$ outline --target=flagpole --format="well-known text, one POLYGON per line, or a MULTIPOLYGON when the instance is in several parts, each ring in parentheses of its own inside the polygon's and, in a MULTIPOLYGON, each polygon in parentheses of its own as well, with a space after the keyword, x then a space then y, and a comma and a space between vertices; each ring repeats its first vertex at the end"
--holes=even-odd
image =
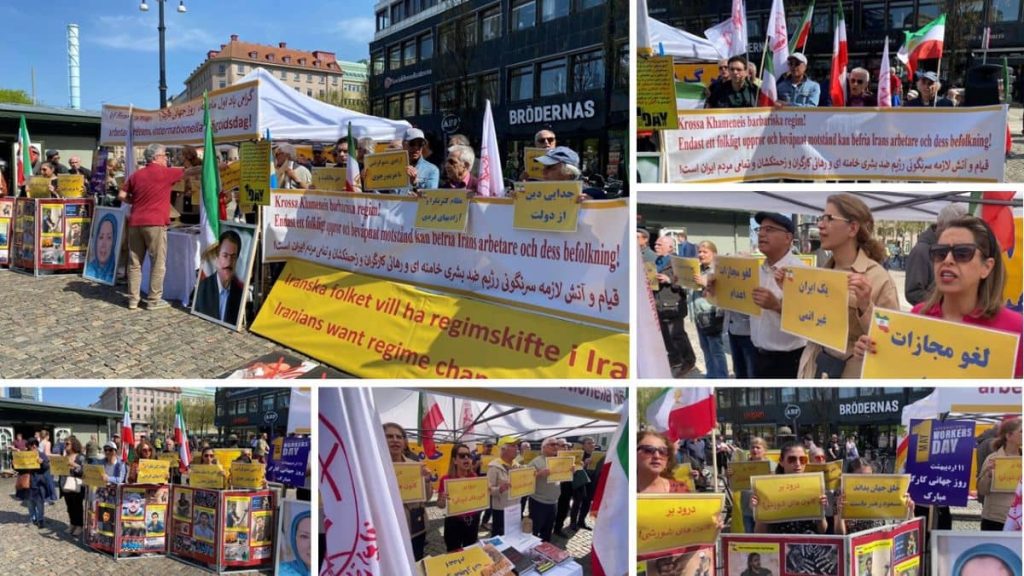
MULTIPOLYGON (((933 98, 933 102, 932 106, 937 108, 937 101, 939 97, 939 91, 937 88, 933 98)), ((941 64, 941 57, 940 57, 937 64, 936 75, 937 78, 940 78, 941 64)), ((941 80, 937 80, 937 84, 942 81, 941 80)))

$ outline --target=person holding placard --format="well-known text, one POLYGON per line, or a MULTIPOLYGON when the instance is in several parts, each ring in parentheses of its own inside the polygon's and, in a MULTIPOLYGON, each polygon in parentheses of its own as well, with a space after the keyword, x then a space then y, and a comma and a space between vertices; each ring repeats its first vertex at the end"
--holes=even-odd
POLYGON ((129 467, 127 483, 131 484, 136 483, 138 475, 139 460, 144 459, 156 459, 156 451, 153 445, 147 440, 143 438, 136 446, 134 452, 134 458, 129 467))
POLYGON ((838 194, 827 197, 826 208, 817 222, 822 248, 832 251, 832 257, 823 267, 848 272, 849 300, 849 327, 846 350, 840 355, 810 341, 801 356, 799 374, 800 378, 856 378, 860 376, 863 357, 855 354, 855 345, 859 338, 869 331, 873 307, 899 310, 899 301, 895 283, 882 264, 885 258, 885 247, 874 235, 874 218, 868 206, 861 199, 849 194, 838 194))
POLYGON ((675 443, 670 443, 664 434, 651 430, 638 432, 637 439, 637 492, 644 494, 667 493, 688 493, 689 489, 687 485, 674 479, 673 470, 676 464, 675 451, 675 443))
POLYGON ((1002 421, 998 434, 993 443, 994 451, 987 457, 982 465, 977 481, 977 490, 979 494, 985 496, 981 518, 980 529, 984 531, 1001 531, 1005 523, 1009 509, 1014 499, 1014 494, 1010 492, 992 492, 992 483, 995 466, 995 458, 1020 457, 1022 453, 1022 419, 1018 417, 1002 421))
POLYGON ((118 457, 118 447, 116 443, 112 441, 108 441, 104 446, 104 460, 102 464, 104 468, 104 474, 108 484, 119 484, 124 483, 127 477, 127 469, 122 461, 118 457))
POLYGON ((439 185, 440 171, 438 167, 425 158, 430 154, 424 131, 416 128, 408 128, 404 137, 404 148, 407 152, 409 164, 405 169, 409 179, 410 188, 405 188, 406 192, 411 188, 412 192, 425 189, 437 189, 439 185))
MULTIPOLYGON (((389 422, 382 425, 389 452, 392 462, 405 462, 420 463, 426 489, 425 502, 430 501, 433 491, 430 470, 414 457, 408 447, 406 431, 399 424, 389 422)), ((410 532, 412 547, 415 559, 419 561, 423 558, 426 542, 426 512, 424 503, 403 504, 406 513, 406 517, 410 532)))
POLYGON ((58 476, 58 483, 65 502, 69 520, 69 526, 68 530, 73 537, 79 536, 83 530, 84 522, 84 492, 81 480, 83 473, 83 468, 86 462, 82 452, 82 445, 75 435, 71 435, 64 441, 65 453, 63 458, 67 458, 70 476, 58 476))
POLYGON ((687 314, 687 293, 674 276, 670 259, 676 252, 677 242, 674 236, 665 235, 658 238, 655 244, 656 264, 658 285, 652 286, 661 333, 667 351, 670 368, 674 377, 683 377, 692 370, 696 362, 696 358, 688 336, 685 330, 685 321, 687 314))
POLYGON ((592 467, 591 463, 596 446, 596 442, 592 437, 586 436, 581 439, 583 450, 582 470, 577 472, 578 475, 581 471, 587 475, 588 482, 578 486, 574 480, 574 490, 570 515, 570 527, 571 531, 584 530, 592 530, 585 523, 590 510, 592 500, 598 479, 598 470, 592 467))
POLYGON ((698 244, 697 257, 700 264, 700 274, 694 275, 694 282, 702 289, 690 291, 688 296, 689 316, 695 323, 706 366, 705 378, 725 379, 729 377, 728 368, 724 348, 723 332, 724 324, 724 312, 710 302, 707 289, 711 276, 714 272, 714 261, 718 254, 716 245, 710 241, 704 241, 698 244))
POLYGON ((509 471, 513 468, 517 450, 515 441, 510 435, 498 439, 499 458, 492 459, 487 467, 486 472, 490 494, 492 522, 491 537, 505 534, 505 525, 504 510, 513 504, 507 495, 512 483, 509 477, 509 471))
MULTIPOLYGON (((753 533, 755 528, 755 523, 753 513, 750 504, 752 493, 752 489, 748 488, 740 491, 740 505, 745 533, 753 533)), ((762 461, 769 460, 766 455, 767 447, 766 441, 760 437, 753 437, 749 443, 750 447, 749 450, 748 461, 762 461)), ((729 478, 731 483, 733 473, 731 469, 727 469, 726 474, 729 478)))
MULTIPOLYGON (((855 519, 847 520, 843 518, 843 510, 846 500, 842 492, 837 491, 834 521, 834 533, 838 535, 844 535, 876 528, 886 525, 884 520, 867 520, 855 519)), ((874 469, 870 462, 862 458, 858 458, 849 463, 846 473, 853 474, 874 474, 874 469)), ((906 520, 913 519, 915 504, 908 492, 904 497, 907 508, 906 520)))
MULTIPOLYGON (((756 520, 754 529, 754 533, 791 534, 824 534, 827 530, 827 519, 823 516, 816 520, 799 520, 768 523, 756 520)), ((795 441, 784 444, 780 451, 780 461, 775 470, 775 474, 800 474, 804 472, 809 460, 804 447, 801 443, 795 441)), ((750 503, 751 509, 756 510, 758 503, 756 494, 751 496, 750 503)), ((827 507, 828 499, 826 493, 821 493, 821 508, 827 507)))
POLYGON ((38 468, 29 470, 30 480, 27 498, 29 514, 29 521, 40 529, 44 528, 45 514, 45 501, 50 490, 48 480, 50 466, 48 453, 40 452, 39 440, 33 437, 28 439, 27 446, 28 451, 36 452, 39 465, 38 468))
MULTIPOLYGON (((447 552, 452 552, 471 545, 477 543, 481 512, 473 512, 454 516, 446 515, 444 523, 444 536, 447 552)), ((441 477, 439 487, 438 506, 442 508, 447 507, 447 498, 446 483, 450 479, 478 477, 473 467, 472 450, 464 444, 456 443, 453 448, 448 474, 441 477)))
POLYGON ((529 464, 537 469, 535 491, 530 497, 529 504, 530 517, 533 524, 533 534, 546 542, 550 541, 554 527, 557 503, 560 495, 560 484, 546 481, 551 472, 547 465, 547 458, 556 457, 558 450, 558 439, 550 436, 542 442, 541 455, 534 458, 529 464))

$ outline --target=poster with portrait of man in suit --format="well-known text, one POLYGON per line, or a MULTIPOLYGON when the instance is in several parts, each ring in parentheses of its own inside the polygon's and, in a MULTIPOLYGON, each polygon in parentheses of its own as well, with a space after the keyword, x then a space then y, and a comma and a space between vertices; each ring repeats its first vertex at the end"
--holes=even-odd
POLYGON ((192 313, 235 330, 240 329, 244 319, 245 305, 247 301, 249 281, 254 263, 257 237, 257 226, 221 220, 218 241, 204 254, 193 299, 192 313))

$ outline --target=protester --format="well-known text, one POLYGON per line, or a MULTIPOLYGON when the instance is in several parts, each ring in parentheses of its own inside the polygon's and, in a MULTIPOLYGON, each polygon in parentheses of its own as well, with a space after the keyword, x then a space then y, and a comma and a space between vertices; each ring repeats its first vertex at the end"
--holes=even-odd
MULTIPOLYGON (((750 505, 750 500, 753 492, 748 488, 740 491, 740 507, 745 533, 753 533, 755 528, 755 523, 752 509, 750 505)), ((760 437, 752 437, 749 442, 749 447, 748 461, 761 461, 768 460, 766 455, 767 447, 766 441, 760 437)), ((732 470, 727 470, 726 474, 731 480, 732 470)))
POLYGON ((116 443, 110 441, 105 444, 103 448, 104 454, 104 459, 102 463, 106 480, 108 484, 121 484, 125 482, 127 478, 127 468, 122 460, 119 459, 118 447, 116 443))
POLYGON ((70 167, 68 171, 69 174, 79 174, 83 176, 87 186, 91 175, 91 170, 81 165, 81 160, 79 156, 70 156, 69 161, 70 167))
POLYGON ((687 484, 674 480, 673 471, 676 465, 676 452, 674 443, 670 443, 664 434, 651 430, 637 432, 637 492, 642 494, 661 493, 685 493, 690 492, 687 484))
MULTIPOLYGON (((569 514, 574 491, 572 480, 559 482, 559 497, 556 506, 556 511, 554 528, 554 534, 563 538, 569 538, 570 536, 564 532, 565 525, 565 521, 569 514)), ((566 451, 572 449, 565 439, 559 439, 559 450, 566 451)), ((573 472, 575 476, 576 469, 574 468, 573 472)))
POLYGON ((737 55, 728 59, 727 63, 729 75, 729 80, 725 82, 719 82, 710 89, 710 93, 705 102, 705 108, 752 108, 757 106, 758 94, 758 88, 749 81, 748 74, 747 60, 745 56, 737 55))
POLYGON ((423 131, 416 128, 406 129, 404 140, 404 149, 408 152, 409 162, 407 169, 411 191, 416 192, 423 189, 437 189, 439 186, 440 172, 437 166, 433 164, 426 159, 429 154, 429 148, 423 131))
MULTIPOLYGON (((50 438, 50 434, 48 430, 43 429, 38 433, 39 445, 39 451, 45 457, 49 458, 58 455, 55 451, 50 438)), ((59 498, 59 492, 53 477, 49 470, 44 473, 47 490, 46 498, 49 503, 55 503, 59 498)))
POLYGON ((537 469, 535 483, 535 493, 530 496, 529 505, 530 517, 533 524, 533 535, 538 537, 545 542, 550 542, 554 526, 556 511, 556 506, 560 493, 560 486, 556 483, 548 483, 547 478, 550 474, 547 464, 547 458, 556 457, 558 449, 558 440, 552 436, 542 441, 541 450, 541 455, 534 458, 529 464, 537 469))
POLYGON ((581 471, 577 471, 574 477, 572 506, 570 512, 570 530, 575 531, 592 529, 586 525, 586 519, 589 514, 592 500, 598 479, 598 469, 592 467, 593 454, 597 445, 593 438, 587 436, 580 440, 584 451, 581 471), (581 483, 576 480, 581 474, 585 474, 587 482, 581 483))
POLYGON ((27 496, 30 523, 34 524, 40 529, 44 528, 45 514, 45 503, 52 491, 49 478, 50 468, 48 452, 43 452, 37 439, 33 437, 27 440, 27 450, 36 452, 38 456, 39 468, 29 470, 30 481, 27 496))
POLYGON ((842 459, 842 449, 839 444, 839 438, 837 434, 832 434, 827 447, 827 458, 829 461, 833 461, 842 459))
POLYGON ((748 379, 755 378, 756 372, 756 365, 758 352, 751 339, 750 316, 726 309, 724 321, 732 359, 734 375, 736 379, 748 379))
MULTIPOLYGON (((837 492, 836 505, 834 520, 834 533, 838 535, 844 535, 877 528, 886 525, 884 520, 848 520, 843 518, 843 509, 846 504, 846 496, 841 492, 837 492)), ((862 458, 858 458, 849 462, 844 474, 874 474, 874 469, 871 463, 862 458)), ((914 516, 915 503, 907 492, 903 497, 907 510, 906 520, 911 520, 914 516)))
POLYGON ((49 162, 45 162, 40 165, 38 175, 41 177, 49 178, 48 192, 51 198, 58 198, 60 197, 57 177, 54 165, 49 162))
POLYGON ((790 72, 780 80, 777 87, 778 100, 774 106, 779 107, 791 106, 796 107, 818 107, 821 92, 819 84, 806 76, 807 68, 807 57, 798 51, 790 54, 787 61, 790 72))
MULTIPOLYGON (((754 532, 759 533, 788 534, 824 534, 827 530, 827 522, 824 516, 816 520, 804 520, 769 523, 756 520, 754 532)), ((788 442, 780 449, 780 461, 775 470, 775 474, 799 474, 804 472, 809 460, 803 445, 797 442, 788 442)), ((756 494, 751 496, 750 504, 753 511, 757 509, 758 501, 756 494)), ((828 507, 828 499, 826 494, 822 493, 820 499, 823 508, 828 507)))
POLYGON ((709 277, 713 276, 717 247, 712 241, 703 241, 698 246, 697 258, 700 264, 700 273, 694 275, 694 282, 702 289, 690 291, 688 297, 689 315, 696 327, 700 346, 704 357, 706 369, 705 378, 728 378, 728 368, 725 355, 723 335, 724 321, 724 312, 709 301, 709 277))
POLYGON ((1014 499, 1014 494, 992 492, 992 478, 994 473, 995 459, 1003 457, 1020 457, 1022 453, 1022 425, 1021 418, 1017 417, 1005 420, 1000 424, 998 435, 993 444, 994 451, 985 460, 977 480, 977 494, 985 496, 981 517, 980 529, 984 531, 1002 531, 1007 518, 1010 507, 1014 499))
MULTIPOLYGON (((487 474, 487 470, 482 466, 484 456, 492 456, 495 444, 492 438, 486 438, 483 443, 483 450, 482 454, 475 451, 472 452, 473 464, 473 470, 479 476, 483 476, 487 474)), ((480 525, 482 529, 490 530, 491 509, 489 508, 482 512, 480 525)))
POLYGON ((448 148, 449 154, 445 162, 446 188, 456 188, 465 189, 471 194, 476 194, 478 185, 477 178, 473 176, 471 172, 475 159, 475 155, 473 149, 465 145, 454 145, 448 148))
MULTIPOLYGON (((480 512, 474 512, 455 515, 446 514, 444 524, 444 536, 447 552, 453 552, 476 543, 478 539, 478 532, 480 524, 480 512)), ((447 475, 441 476, 437 504, 441 508, 446 508, 448 495, 446 485, 449 480, 468 478, 474 478, 478 476, 473 467, 472 452, 469 447, 461 443, 455 443, 452 452, 452 457, 447 475)))
POLYGON ((64 165, 60 162, 60 154, 58 150, 54 149, 48 149, 46 152, 46 162, 52 165, 56 174, 67 174, 69 171, 68 167, 64 165))
POLYGON ((517 450, 514 438, 506 435, 498 440, 499 457, 491 460, 486 471, 490 493, 490 510, 492 518, 491 537, 505 535, 505 523, 504 510, 514 502, 508 497, 508 492, 511 487, 509 472, 514 467, 517 450))
MULTIPOLYGON (((405 462, 420 463, 426 489, 425 501, 429 501, 433 493, 433 488, 430 480, 431 473, 418 459, 414 458, 408 446, 406 431, 398 424, 388 422, 382 426, 392 462, 405 462)), ((423 558, 426 542, 426 514, 425 505, 421 503, 403 505, 406 512, 406 517, 409 528, 414 556, 417 561, 423 558)))
MULTIPOLYGON (((579 166, 579 155, 569 147, 559 146, 547 150, 544 154, 533 159, 543 165, 543 181, 573 181, 580 180, 582 175, 579 166)), ((602 200, 606 198, 605 192, 598 188, 582 186, 582 199, 602 200)))
POLYGON ((930 225, 917 237, 917 241, 910 251, 905 263, 905 296, 910 305, 916 305, 925 300, 934 285, 934 276, 930 253, 930 249, 938 241, 938 228, 944 228, 949 222, 967 215, 967 210, 963 204, 955 203, 949 203, 940 211, 935 223, 930 225))
POLYGON ((58 476, 58 483, 65 502, 69 520, 68 530, 73 537, 81 536, 84 525, 84 510, 83 506, 84 496, 84 489, 81 481, 86 460, 82 453, 82 445, 75 435, 71 435, 64 441, 65 451, 64 457, 68 459, 71 476, 58 476))
POLYGON ((677 284, 671 266, 671 256, 676 252, 676 242, 674 237, 665 235, 659 238, 655 244, 657 276, 658 284, 653 288, 657 315, 671 370, 674 377, 682 377, 689 373, 696 364, 696 357, 685 328, 685 319, 687 315, 687 295, 685 290, 677 284))
POLYGON ((134 450, 134 457, 129 466, 127 481, 129 483, 136 483, 138 475, 139 461, 144 459, 149 460, 156 459, 156 450, 152 443, 145 439, 139 441, 134 450))
POLYGON ((758 69, 757 64, 751 61, 747 61, 747 78, 759 91, 762 85, 762 80, 758 76, 758 69))
POLYGON ((869 89, 870 81, 870 75, 869 71, 861 67, 857 67, 850 71, 847 82, 849 92, 846 98, 846 107, 874 107, 878 105, 876 95, 872 94, 869 89))
POLYGON ((324 152, 324 148, 322 144, 314 144, 312 147, 312 154, 313 156, 311 166, 315 168, 322 168, 328 166, 328 162, 324 152))
POLYGON ((939 97, 941 86, 938 75, 935 72, 929 71, 918 72, 917 86, 918 98, 910 99, 903 106, 908 107, 953 107, 953 102, 947 98, 943 97, 939 97))
POLYGON ((348 137, 341 137, 336 142, 333 151, 336 167, 346 167, 348 162, 349 152, 348 137))
POLYGON ((677 232, 676 238, 677 244, 677 255, 681 257, 686 257, 693 258, 697 257, 697 246, 694 244, 688 241, 688 235, 686 229, 682 229, 677 232))
POLYGON ((644 228, 637 228, 636 232, 638 245, 641 253, 642 262, 655 264, 657 256, 651 248, 650 243, 650 233, 644 228))
POLYGON ((535 146, 549 150, 557 147, 556 134, 552 131, 547 129, 542 129, 535 134, 534 140, 535 146))
POLYGON ((275 169, 278 187, 284 189, 308 189, 312 183, 312 175, 308 168, 296 162, 296 150, 293 145, 286 143, 275 145, 274 152, 275 169))

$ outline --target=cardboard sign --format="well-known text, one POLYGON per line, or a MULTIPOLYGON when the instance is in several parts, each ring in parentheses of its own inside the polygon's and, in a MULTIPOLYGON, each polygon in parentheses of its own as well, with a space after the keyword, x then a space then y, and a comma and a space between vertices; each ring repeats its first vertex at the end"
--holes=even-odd
POLYGON ((567 181, 563 182, 525 182, 523 193, 516 193, 514 201, 513 228, 518 229, 558 232, 575 232, 577 229, 579 213, 581 206, 579 199, 582 193, 582 183, 578 181, 567 181))
POLYGON ((239 197, 243 212, 253 212, 255 206, 270 205, 270 173, 272 160, 271 155, 271 144, 269 140, 262 140, 258 142, 242 142, 239 151, 240 162, 239 197))
POLYGON ((31 198, 50 198, 51 194, 49 188, 51 180, 50 177, 40 176, 33 176, 29 179, 28 190, 28 196, 31 198))
POLYGON ((191 466, 189 474, 189 486, 195 488, 220 490, 225 488, 225 478, 224 471, 220 465, 211 465, 195 464, 191 466))
POLYGON ((825 491, 823 474, 819 473, 803 473, 766 476, 754 476, 750 478, 752 490, 759 501, 754 510, 755 521, 770 523, 803 520, 816 520, 822 518, 824 514, 821 498, 825 491))
POLYGON ((759 287, 760 267, 756 258, 744 257, 718 256, 714 271, 714 296, 718 306, 724 309, 730 310, 753 316, 760 316, 761 308, 754 303, 752 294, 754 289, 759 287))
POLYGON ((548 457, 546 460, 546 465, 550 472, 547 478, 547 483, 554 483, 567 482, 572 480, 573 472, 573 458, 569 457, 548 457))
POLYGON ((169 466, 176 469, 179 468, 180 462, 180 457, 179 453, 175 452, 164 452, 157 455, 157 459, 160 460, 169 462, 169 466))
POLYGON ((40 469, 39 454, 36 450, 25 450, 14 452, 13 451, 14 459, 13 467, 18 470, 35 470, 40 469))
POLYGON ((556 452, 558 457, 572 457, 574 460, 574 467, 578 467, 582 466, 584 455, 584 450, 560 450, 556 452))
POLYGON ((707 62, 703 63, 674 63, 674 76, 676 81, 689 83, 700 84, 706 87, 710 86, 711 82, 718 77, 718 73, 717 62, 707 62))
POLYGON ((730 462, 727 469, 731 472, 730 480, 732 490, 750 490, 750 476, 768 475, 772 474, 772 468, 771 463, 767 460, 762 460, 758 461, 730 462))
POLYGON ((542 156, 547 152, 547 148, 526 147, 523 152, 525 173, 527 178, 535 180, 543 180, 543 165, 535 160, 537 157, 542 156))
POLYGON ((163 484, 168 482, 170 461, 162 460, 140 459, 137 470, 137 477, 136 482, 140 484, 163 484))
POLYGON ((325 191, 345 191, 347 170, 343 167, 314 167, 312 170, 312 186, 318 190, 325 191))
POLYGON ((103 465, 90 465, 88 464, 83 467, 83 483, 88 486, 98 488, 105 487, 107 483, 106 477, 103 465))
POLYGON ((483 569, 490 566, 493 562, 481 546, 473 546, 460 551, 437 556, 429 556, 423 559, 423 565, 426 576, 451 576, 455 574, 467 576, 477 576, 483 574, 483 569))
POLYGON ((486 477, 475 477, 473 478, 448 478, 445 483, 445 488, 447 492, 447 515, 452 516, 480 511, 490 507, 490 498, 489 489, 486 477))
POLYGON ((976 425, 974 421, 964 420, 923 420, 911 419, 906 470, 912 477, 910 493, 915 503, 953 506, 966 506, 973 474, 976 425))
POLYGON ((637 130, 661 130, 678 128, 677 110, 673 61, 672 56, 660 56, 658 57, 641 57, 636 59, 637 130))
POLYGON ((536 482, 536 469, 530 466, 520 468, 516 468, 509 471, 510 482, 511 486, 508 495, 509 499, 516 499, 531 495, 535 492, 536 482))
POLYGON ((908 493, 911 476, 907 474, 846 474, 841 477, 841 489, 843 501, 842 514, 843 519, 860 519, 905 520, 907 515, 906 497, 908 493))
POLYGON ((637 500, 637 553, 639 558, 648 558, 662 555, 687 547, 697 545, 714 545, 718 536, 718 523, 724 504, 725 496, 720 494, 639 494, 637 500))
POLYGON ((678 285, 691 290, 698 290, 702 288, 694 281, 694 277, 700 275, 700 261, 696 258, 686 258, 672 255, 670 259, 672 270, 678 285))
POLYGON ((830 490, 837 490, 840 486, 840 479, 842 474, 843 464, 842 459, 830 462, 822 463, 808 463, 805 468, 805 473, 815 473, 820 472, 824 474, 825 484, 826 488, 830 490))
POLYGON ((463 189, 448 189, 444 190, 420 190, 421 196, 418 200, 418 206, 416 214, 416 228, 458 231, 465 231, 468 224, 469 209, 470 205, 469 192, 463 189))
POLYGON ((50 459, 50 472, 54 477, 71 475, 70 466, 70 461, 65 457, 57 456, 50 459))
POLYGON ((694 479, 692 475, 692 468, 690 463, 679 463, 673 470, 673 478, 678 482, 685 484, 688 488, 688 492, 695 492, 696 490, 694 479))
POLYGON ((406 150, 398 150, 367 155, 364 157, 365 173, 363 184, 364 190, 385 190, 409 188, 410 184, 407 169, 409 165, 409 157, 406 150))
POLYGON ((605 452, 599 451, 592 451, 590 459, 586 467, 587 470, 594 471, 598 470, 602 464, 605 457, 605 452))
POLYGON ((61 197, 70 198, 78 198, 82 197, 85 191, 85 179, 83 174, 62 174, 57 176, 58 182, 58 193, 61 197))
POLYGON ((242 165, 241 161, 236 161, 219 168, 221 191, 227 191, 239 188, 241 179, 241 171, 242 165))
POLYGON ((1019 455, 1018 457, 998 457, 993 459, 995 464, 992 475, 991 492, 996 493, 1014 493, 1021 480, 1022 474, 1022 459, 1019 455))
POLYGON ((230 466, 231 463, 242 455, 242 449, 238 448, 215 448, 213 451, 216 457, 217 463, 222 466, 230 466))
POLYGON ((908 313, 876 308, 873 313, 868 334, 876 344, 877 353, 865 355, 861 378, 1013 379, 1015 369, 1019 335, 908 313))
POLYGON ((265 464, 258 462, 247 463, 246 462, 231 462, 230 473, 230 481, 233 488, 262 489, 265 485, 265 464))
POLYGON ((406 503, 423 502, 426 498, 426 490, 423 473, 422 475, 423 466, 419 463, 409 462, 397 462, 393 464, 396 477, 402 502, 406 503))
POLYGON ((849 329, 849 300, 848 273, 840 271, 816 268, 790 267, 786 271, 783 283, 783 305, 781 315, 781 327, 783 331, 806 339, 842 353, 846 352, 849 329))

